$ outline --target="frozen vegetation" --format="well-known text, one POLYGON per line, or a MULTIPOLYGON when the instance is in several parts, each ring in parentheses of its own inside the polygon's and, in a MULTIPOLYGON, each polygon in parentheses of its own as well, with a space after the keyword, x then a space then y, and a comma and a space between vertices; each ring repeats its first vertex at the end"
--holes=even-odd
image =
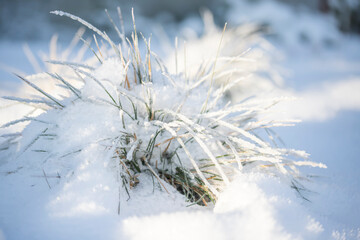
MULTIPOLYGON (((359 178, 356 173, 359 134, 358 121, 360 78, 360 41, 357 37, 344 35, 337 28, 334 18, 296 9, 274 1, 244 2, 228 0, 230 7, 226 13, 229 23, 222 28, 216 26, 209 11, 202 11, 203 23, 191 17, 175 28, 181 37, 168 41, 155 36, 151 38, 137 30, 136 19, 124 19, 126 27, 133 23, 132 29, 113 26, 118 35, 116 39, 74 15, 59 11, 51 13, 83 23, 92 38, 86 39, 81 28, 68 47, 61 50, 56 37, 51 40, 49 53, 42 55, 43 63, 25 46, 25 51, 37 73, 30 75, 22 73, 21 63, 15 71, 22 83, 12 88, 1 89, 0 146, 0 239, 275 239, 359 239, 359 178), (336 118, 343 110, 352 111, 351 117, 336 118), (191 26, 203 25, 202 35, 191 26), (292 148, 302 147, 312 155, 292 148), (318 150, 314 146, 323 147, 327 152, 318 150), (350 134, 352 142, 342 136, 350 134)), ((9 70, 9 63, 2 58, 3 66, 9 70)), ((2 43, 5 54, 10 43, 2 43)), ((115 14, 110 21, 121 22, 115 14)))

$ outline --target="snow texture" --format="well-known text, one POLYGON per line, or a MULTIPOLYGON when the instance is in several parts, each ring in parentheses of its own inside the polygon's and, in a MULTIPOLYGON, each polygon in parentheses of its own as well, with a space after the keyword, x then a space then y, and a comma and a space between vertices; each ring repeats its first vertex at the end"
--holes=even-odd
MULTIPOLYGON (((271 119, 300 119, 304 122, 295 127, 276 130, 288 146, 308 150, 311 154, 310 160, 325 163, 329 169, 308 169, 304 172, 315 175, 306 185, 311 191, 306 195, 313 202, 308 202, 298 197, 284 180, 267 174, 244 171, 235 175, 229 185, 221 192, 214 208, 194 206, 189 207, 184 197, 164 181, 168 193, 148 175, 140 175, 137 187, 132 189, 130 200, 124 189, 119 189, 113 164, 102 159, 109 159, 106 143, 92 140, 101 140, 104 135, 115 139, 122 125, 121 116, 112 106, 84 103, 71 104, 66 109, 66 114, 58 114, 56 110, 33 112, 30 117, 36 117, 40 121, 24 122, 0 130, 2 140, 10 138, 9 144, 18 139, 18 135, 5 135, 11 133, 19 133, 25 128, 20 146, 20 150, 30 145, 31 150, 53 151, 50 158, 45 157, 47 152, 20 151, 16 158, 12 155, 0 155, 0 239, 185 239, 360 239, 360 227, 358 206, 360 202, 358 169, 359 117, 360 100, 358 95, 360 78, 360 41, 357 37, 345 36, 336 29, 334 19, 304 11, 297 12, 285 5, 270 0, 251 3, 229 0, 231 7, 228 13, 229 23, 235 25, 245 22, 268 24, 273 34, 266 42, 259 35, 238 44, 239 48, 235 50, 232 45, 236 38, 251 30, 252 26, 231 29, 225 33, 222 54, 234 57, 252 47, 235 66, 247 69, 245 73, 231 73, 241 77, 254 73, 240 83, 240 87, 231 89, 232 99, 241 99, 259 92, 266 97, 282 96, 299 98, 292 101, 282 102, 265 115, 271 119), (62 133, 44 132, 49 139, 58 133, 59 137, 55 145, 49 141, 31 142, 47 127, 52 128, 55 122, 62 133), (283 74, 284 78, 277 74, 279 64, 293 72, 283 74), (287 60, 279 63, 275 56, 280 55, 287 60), (264 77, 263 72, 268 72, 271 78, 264 77)), ((185 47, 180 40, 178 50, 169 53, 166 60, 170 72, 174 74, 186 70, 189 78, 197 73, 192 68, 211 56, 215 57, 222 30, 208 28, 203 37, 187 39, 185 47), (177 70, 173 60, 176 53, 179 57, 177 70), (184 50, 188 65, 184 65, 184 50)), ((96 69, 94 76, 102 81, 105 87, 123 83, 125 77, 117 59, 110 59, 96 69)), ((1 111, 0 125, 25 116, 33 107, 15 104, 1 111)), ((60 88, 53 89, 55 79, 43 74, 41 79, 34 83, 58 97, 69 93, 60 88)), ((104 93, 94 80, 89 82, 82 91, 84 97, 104 97, 104 93)), ((171 102, 178 102, 183 93, 174 91, 169 98, 154 99, 159 108, 167 108, 171 102)), ((68 67, 51 64, 52 72, 63 73, 67 76, 68 67)), ((146 136, 151 126, 143 121, 141 131, 137 132, 138 138, 146 136)), ((157 97, 175 89, 169 86, 155 89, 157 97)), ((17 50, 12 43, 2 43, 0 47, 4 53, 10 49, 17 50)), ((35 93, 28 87, 22 86, 17 91, 22 94, 26 90, 35 93)), ((189 104, 184 113, 191 114, 193 105, 189 104)), ((11 104, 9 100, 1 99, 1 105, 11 104)), ((93 59, 85 64, 93 65, 97 60, 93 59)), ((50 58, 65 61, 61 56, 50 58)), ((206 97, 206 91, 197 93, 206 97)), ((131 159, 131 150, 126 157, 131 159)), ((40 79, 38 75, 29 79, 40 79)), ((5 53, 0 60, 5 61, 5 53)), ((5 95, 15 95, 6 91, 5 95)), ((75 62, 81 61, 81 55, 75 62)))

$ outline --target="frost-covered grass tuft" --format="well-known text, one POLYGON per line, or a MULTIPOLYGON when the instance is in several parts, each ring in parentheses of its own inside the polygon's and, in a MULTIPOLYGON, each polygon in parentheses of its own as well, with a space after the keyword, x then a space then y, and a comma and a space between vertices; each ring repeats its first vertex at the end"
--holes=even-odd
MULTIPOLYGON (((6 97, 7 100, 24 103, 42 111, 41 115, 34 117, 26 117, 7 123, 1 127, 6 128, 21 122, 30 122, 23 131, 0 136, 6 140, 1 145, 1 150, 12 150, 17 143, 15 158, 43 169, 45 165, 55 171, 69 174, 74 173, 73 167, 80 158, 97 151, 99 160, 107 167, 119 184, 119 194, 125 191, 129 198, 134 188, 141 183, 140 176, 145 174, 152 177, 154 187, 159 187, 170 194, 169 188, 173 187, 187 198, 189 202, 207 206, 210 202, 215 203, 221 191, 229 184, 236 173, 243 171, 264 171, 283 177, 300 193, 301 187, 298 182, 301 176, 296 166, 326 167, 303 159, 308 156, 304 152, 280 148, 256 135, 261 131, 270 135, 269 139, 273 138, 272 126, 286 126, 290 122, 260 119, 262 115, 282 99, 245 99, 237 103, 232 103, 226 94, 240 81, 227 67, 217 69, 218 54, 207 60, 207 64, 198 66, 198 74, 187 75, 186 70, 173 74, 168 71, 166 65, 151 49, 151 39, 137 32, 134 18, 134 30, 129 38, 115 26, 114 20, 109 17, 117 32, 121 41, 117 43, 109 38, 107 34, 82 19, 71 14, 55 10, 53 14, 68 17, 81 23, 95 32, 103 41, 94 36, 96 47, 91 49, 98 62, 89 66, 84 62, 75 62, 52 59, 47 63, 61 67, 62 72, 46 72, 45 76, 54 80, 66 92, 54 95, 33 83, 33 79, 44 77, 44 73, 27 77, 19 76, 19 78, 40 94, 36 97, 30 98, 6 97), (140 50, 140 45, 144 46, 144 51, 140 50), (220 78, 228 80, 218 82, 220 78), (299 156, 301 160, 293 160, 299 156)), ((223 37, 227 27, 224 27, 218 46, 217 53, 221 50, 223 37)), ((225 60, 230 64, 237 61, 237 57, 230 57, 225 60)))

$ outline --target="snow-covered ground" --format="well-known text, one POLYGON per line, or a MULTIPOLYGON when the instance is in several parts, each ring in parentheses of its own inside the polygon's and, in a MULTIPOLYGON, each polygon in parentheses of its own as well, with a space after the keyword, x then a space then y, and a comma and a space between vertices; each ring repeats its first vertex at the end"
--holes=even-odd
MULTIPOLYGON (((289 6, 269 1, 259 2, 257 6, 238 1, 228 1, 233 6, 228 13, 229 27, 245 22, 266 22, 271 28, 271 34, 267 37, 276 50, 269 48, 269 56, 276 56, 271 60, 283 75, 283 81, 279 81, 269 90, 268 95, 297 96, 298 100, 280 103, 274 112, 277 117, 296 118, 303 120, 295 126, 275 129, 288 148, 303 149, 311 154, 310 160, 326 164, 328 169, 300 168, 303 173, 311 175, 306 186, 310 191, 306 193, 309 202, 297 196, 295 191, 278 178, 251 172, 238 175, 221 194, 214 208, 194 206, 188 207, 182 195, 175 191, 168 194, 160 188, 153 189, 151 178, 143 176, 138 186, 134 189, 130 200, 122 199, 120 215, 118 215, 118 185, 97 155, 96 146, 87 148, 79 162, 66 163, 64 167, 76 169, 76 177, 58 178, 57 171, 39 168, 35 163, 41 159, 27 159, 28 163, 16 172, 11 172, 19 166, 17 160, 0 159, 0 239, 185 239, 360 239, 360 178, 358 172, 360 165, 360 93, 360 37, 342 34, 336 29, 334 20, 327 16, 316 15, 303 9, 294 11, 289 6)), ((0 63, 28 73, 32 71, 22 51, 22 43, 2 41, 0 45, 0 63)), ((18 91, 20 84, 14 84, 16 78, 2 71, 0 75, 1 94, 18 91)), ((1 125, 8 119, 13 119, 16 113, 1 109, 1 125)), ((35 52, 46 49, 48 43, 29 44, 35 52)), ((189 29, 196 22, 191 20, 182 25, 189 29)), ((191 40, 187 40, 188 48, 191 48, 191 40)))

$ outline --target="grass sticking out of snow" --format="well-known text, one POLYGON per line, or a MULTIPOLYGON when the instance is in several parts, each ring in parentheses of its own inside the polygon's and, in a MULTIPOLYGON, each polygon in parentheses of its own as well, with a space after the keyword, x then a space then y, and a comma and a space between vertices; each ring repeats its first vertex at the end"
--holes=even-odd
MULTIPOLYGON (((226 93, 238 79, 232 77, 231 72, 215 69, 221 47, 221 36, 217 55, 204 66, 199 66, 200 75, 193 77, 187 76, 185 71, 176 75, 170 74, 160 58, 150 48, 150 40, 137 31, 133 14, 134 30, 129 39, 116 27, 121 42, 117 44, 105 33, 82 19, 71 14, 55 10, 53 14, 68 17, 83 24, 101 37, 104 41, 101 46, 94 35, 97 50, 91 49, 100 63, 90 66, 82 62, 78 63, 53 59, 47 63, 63 66, 68 71, 63 73, 48 73, 62 88, 67 90, 66 96, 56 97, 34 84, 26 77, 18 76, 43 96, 39 99, 6 98, 17 102, 46 105, 45 112, 36 118, 26 118, 4 125, 4 127, 26 121, 30 122, 21 134, 16 157, 24 160, 30 157, 42 159, 34 162, 40 166, 55 164, 61 168, 67 164, 76 162, 79 152, 86 153, 86 149, 95 145, 101 159, 118 181, 119 187, 119 194, 125 191, 130 199, 133 188, 141 184, 140 176, 146 174, 152 177, 154 187, 157 186, 170 194, 169 187, 173 187, 185 196, 191 204, 207 205, 211 203, 215 203, 224 187, 229 185, 236 172, 252 170, 263 171, 280 176, 288 180, 292 187, 301 193, 301 189, 297 179, 301 177, 297 166, 325 167, 309 161, 293 160, 291 155, 304 158, 306 154, 302 152, 274 147, 254 133, 260 129, 269 129, 273 126, 287 125, 287 122, 267 121, 258 118, 279 100, 278 99, 248 100, 238 103, 230 103, 226 93), (213 84, 217 76, 228 75, 229 79, 219 87, 213 84), (145 51, 140 50, 139 35, 143 40, 145 51), (66 78, 67 72, 73 73, 71 78, 66 78)), ((10 135, 2 150, 8 149, 7 144, 14 144, 14 137, 19 138, 19 135, 10 135)))

